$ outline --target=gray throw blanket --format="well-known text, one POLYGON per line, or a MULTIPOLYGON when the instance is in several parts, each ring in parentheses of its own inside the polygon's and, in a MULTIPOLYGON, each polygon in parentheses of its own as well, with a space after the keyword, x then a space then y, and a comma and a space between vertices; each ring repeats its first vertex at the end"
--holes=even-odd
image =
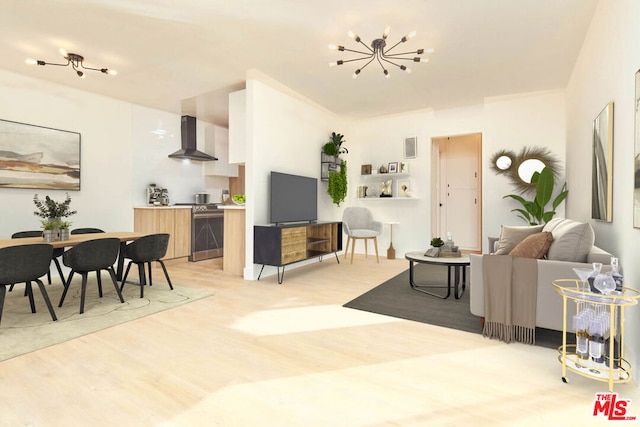
POLYGON ((483 255, 483 274, 485 319, 483 331, 483 337, 496 338, 508 343, 515 341, 528 344, 535 344, 536 307, 537 291, 537 259, 514 257, 507 255, 483 255))

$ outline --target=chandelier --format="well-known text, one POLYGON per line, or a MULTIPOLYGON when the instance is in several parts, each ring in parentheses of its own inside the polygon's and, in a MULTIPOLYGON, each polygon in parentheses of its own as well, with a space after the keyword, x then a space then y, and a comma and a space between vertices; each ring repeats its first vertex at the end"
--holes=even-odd
POLYGON ((87 70, 98 71, 105 74, 116 75, 118 71, 105 68, 96 68, 86 67, 84 64, 84 56, 74 53, 68 53, 64 50, 60 48, 60 52, 67 61, 67 63, 52 63, 39 60, 27 59, 25 63, 32 65, 38 65, 43 66, 47 65, 60 66, 71 66, 76 73, 81 78, 85 79, 85 74, 83 70, 87 70))
POLYGON ((329 49, 334 50, 352 52, 364 55, 360 57, 350 59, 334 61, 328 65, 332 67, 355 61, 368 61, 361 67, 357 68, 352 76, 355 79, 367 65, 376 60, 380 65, 386 78, 390 78, 390 74, 385 64, 390 64, 395 66, 408 73, 411 73, 411 69, 406 66, 396 63, 400 61, 424 62, 423 63, 429 62, 429 58, 416 56, 434 52, 434 48, 424 49, 419 49, 415 51, 395 53, 390 53, 394 48, 416 36, 416 31, 413 31, 401 38, 396 44, 385 50, 387 43, 387 39, 391 28, 388 25, 383 32, 382 38, 374 39, 371 43, 371 47, 365 44, 358 35, 349 30, 348 34, 351 38, 365 47, 367 51, 349 49, 339 45, 330 44, 329 49))

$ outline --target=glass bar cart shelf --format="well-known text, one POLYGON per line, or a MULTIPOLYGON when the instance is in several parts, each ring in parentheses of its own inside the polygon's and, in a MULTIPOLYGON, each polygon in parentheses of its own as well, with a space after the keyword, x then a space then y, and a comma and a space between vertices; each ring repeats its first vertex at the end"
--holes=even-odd
POLYGON ((559 279, 552 282, 556 292, 563 298, 563 335, 562 344, 558 349, 559 354, 558 359, 562 366, 562 381, 568 383, 567 370, 577 374, 591 379, 608 383, 609 391, 612 392, 614 384, 628 382, 632 379, 630 363, 624 357, 624 311, 626 307, 637 305, 640 297, 640 291, 625 286, 622 291, 615 292, 609 295, 599 294, 581 290, 581 281, 577 279, 559 279), (585 359, 578 357, 577 344, 567 344, 567 335, 576 332, 568 329, 567 320, 569 316, 569 311, 574 308, 567 301, 575 301, 575 314, 584 309, 599 313, 608 319, 609 344, 604 346, 604 356, 607 363, 596 363, 589 357, 585 359))

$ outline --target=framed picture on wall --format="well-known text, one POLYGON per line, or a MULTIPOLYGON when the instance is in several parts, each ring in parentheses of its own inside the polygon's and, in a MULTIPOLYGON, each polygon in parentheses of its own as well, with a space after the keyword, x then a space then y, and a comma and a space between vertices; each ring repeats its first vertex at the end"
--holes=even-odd
POLYGON ((409 137, 404 139, 404 158, 408 159, 411 158, 416 158, 417 156, 417 137, 409 137))
POLYGON ((613 146, 613 102, 609 102, 593 121, 593 148, 592 171, 592 218, 608 222, 612 222, 612 188, 613 146))
POLYGON ((398 181, 398 189, 397 194, 401 197, 411 197, 411 188, 410 181, 408 180, 401 180, 403 181, 398 181))
POLYGON ((80 147, 81 137, 80 133, 4 120, 0 120, 0 188, 58 189, 71 191, 80 190, 80 147))
POLYGON ((390 162, 388 165, 388 173, 397 173, 398 171, 398 162, 390 162))
POLYGON ((635 129, 634 144, 635 148, 634 159, 634 203, 633 226, 636 228, 640 228, 640 69, 635 74, 635 103, 634 107, 635 109, 635 129))

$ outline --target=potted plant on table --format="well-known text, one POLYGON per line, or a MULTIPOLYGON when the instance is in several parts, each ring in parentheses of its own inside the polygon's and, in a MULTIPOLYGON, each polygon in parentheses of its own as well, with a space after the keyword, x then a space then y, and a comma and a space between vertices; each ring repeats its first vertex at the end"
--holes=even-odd
POLYGON ((66 240, 69 238, 69 229, 71 223, 62 219, 78 213, 70 208, 71 198, 67 192, 65 202, 57 202, 48 196, 43 200, 39 199, 38 194, 34 195, 33 201, 37 209, 33 214, 41 218, 41 223, 44 231, 43 236, 45 241, 66 240))

